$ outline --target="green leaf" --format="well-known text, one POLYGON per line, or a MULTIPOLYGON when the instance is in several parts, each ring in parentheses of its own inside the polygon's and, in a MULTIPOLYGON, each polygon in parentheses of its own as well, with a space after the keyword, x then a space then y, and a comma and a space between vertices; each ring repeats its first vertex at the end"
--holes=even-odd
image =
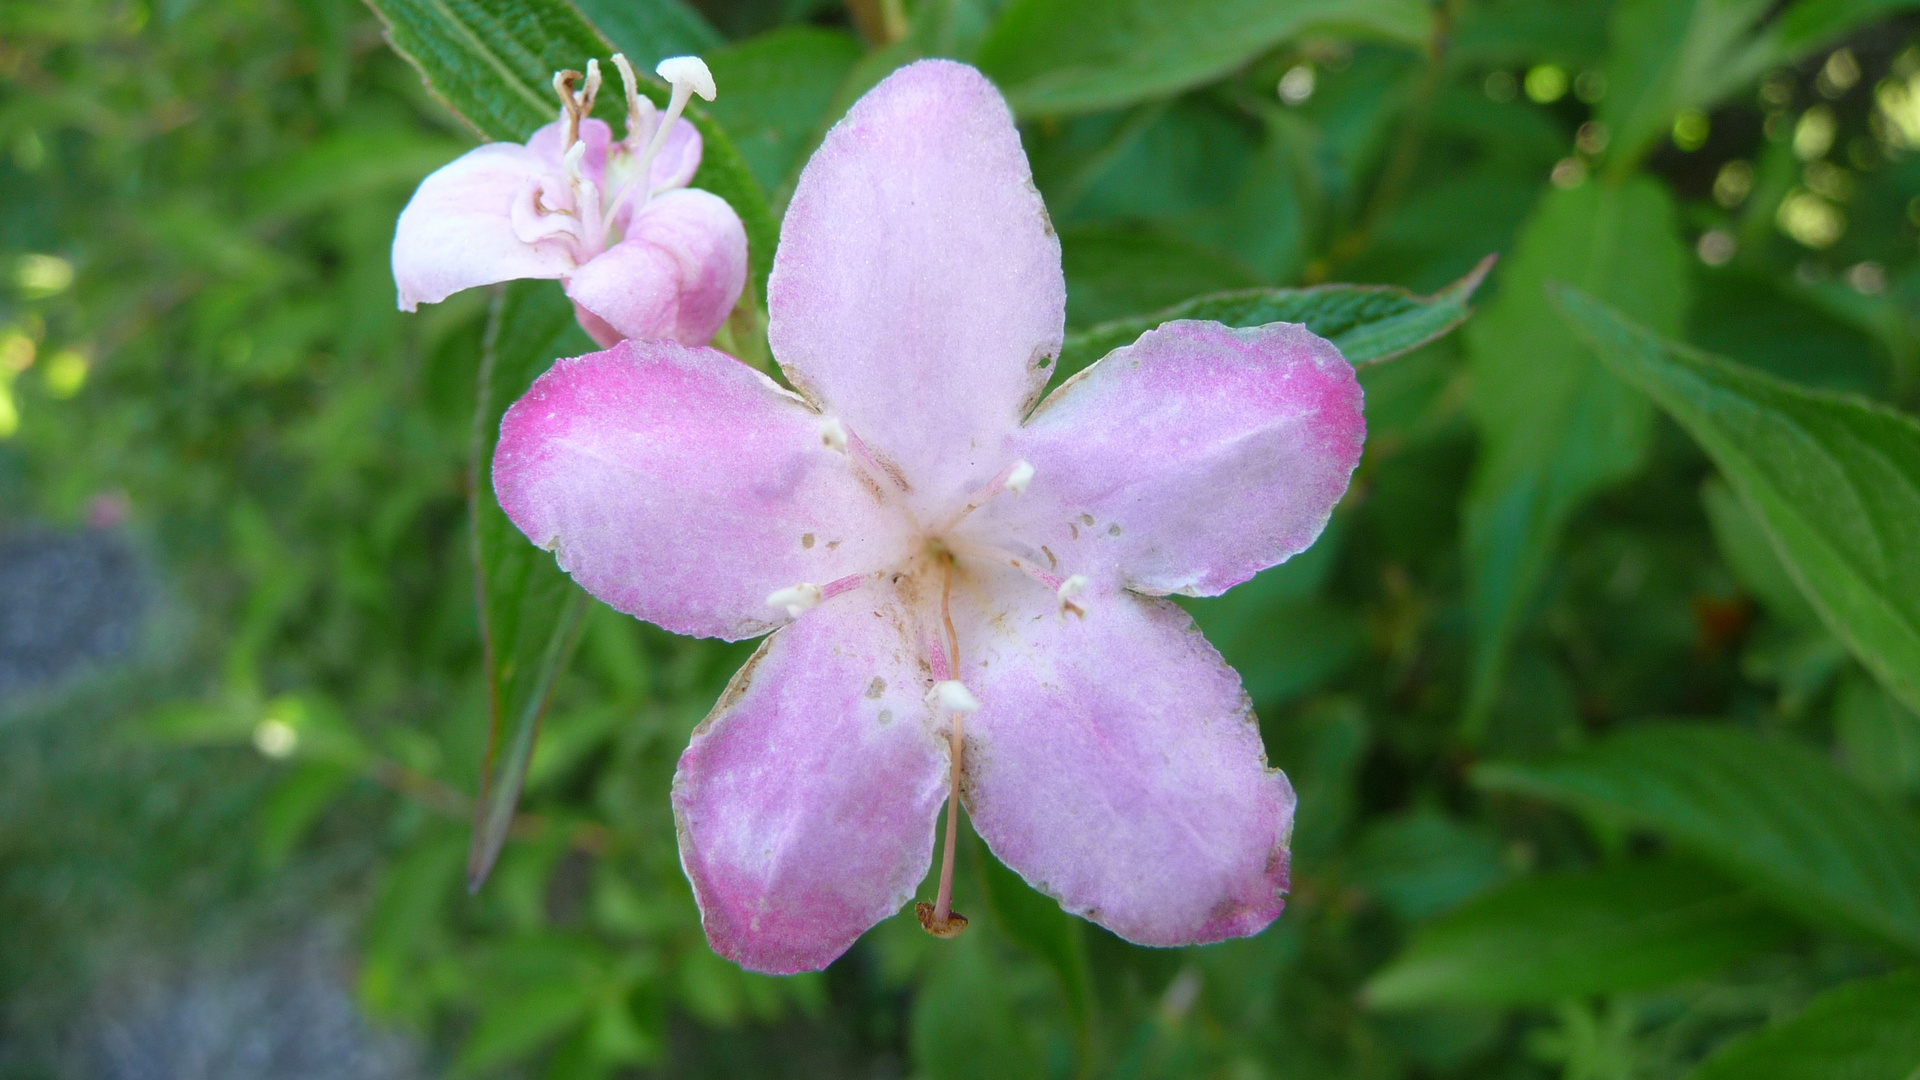
POLYGON ((1162 97, 1217 79, 1286 39, 1311 29, 1343 30, 1410 45, 1423 45, 1431 32, 1431 14, 1423 0, 1012 0, 980 45, 975 62, 1002 87, 1018 115, 1061 114, 1115 108, 1150 98, 1162 97))
POLYGON ((1066 338, 1058 366, 1060 376, 1070 375, 1115 349, 1132 343, 1143 333, 1173 319, 1214 320, 1233 327, 1251 327, 1273 322, 1299 322, 1332 341, 1355 367, 1369 365, 1398 356, 1440 338, 1462 324, 1473 311, 1468 302, 1494 262, 1491 255, 1458 281, 1426 298, 1395 287, 1335 284, 1301 288, 1251 289, 1197 297, 1149 315, 1109 321, 1066 338))
POLYGON ((1811 750, 1721 726, 1656 724, 1624 731, 1585 752, 1539 764, 1488 764, 1475 769, 1474 781, 1483 788, 1529 795, 1647 827, 1690 849, 1780 905, 1819 922, 1861 932, 1920 953, 1920 831, 1811 750))
POLYGON ((1856 672, 1848 675, 1835 698, 1833 718, 1837 748, 1846 767, 1862 783, 1885 796, 1897 798, 1920 793, 1920 716, 1893 699, 1879 684, 1856 672))
POLYGON ((262 868, 271 871, 280 869, 299 842, 327 809, 358 777, 355 771, 337 764, 324 762, 300 766, 282 779, 261 805, 256 816, 256 854, 262 868))
POLYGON ((1420 809, 1403 816, 1376 820, 1354 848, 1354 880, 1400 918, 1414 922, 1436 915, 1500 882, 1508 872, 1499 840, 1488 832, 1467 827, 1437 809, 1420 809))
POLYGON ((1739 585, 1762 602, 1773 615, 1795 626, 1818 626, 1817 615, 1776 555, 1765 532, 1730 487, 1720 478, 1712 477, 1702 487, 1702 498, 1717 546, 1739 585))
POLYGON ((1659 338, 1588 297, 1566 288, 1558 297, 1564 312, 1616 371, 1646 392, 1701 444, 1768 533, 1775 552, 1830 627, 1908 708, 1920 709, 1920 426, 1909 417, 1860 398, 1807 390, 1659 338))
POLYGON ((1517 881, 1471 902, 1421 929, 1403 952, 1365 986, 1364 997, 1374 1007, 1389 1008, 1451 1004, 1547 1004, 1569 998, 1659 988, 1709 975, 1733 962, 1786 944, 1798 930, 1751 892, 1685 861, 1666 859, 1582 873, 1552 874, 1517 881))
POLYGON ((575 323, 570 302, 549 282, 516 282, 499 288, 489 315, 473 434, 469 499, 473 530, 473 553, 488 690, 490 721, 467 869, 469 888, 477 889, 492 867, 511 824, 550 694, 571 653, 588 601, 585 593, 560 570, 551 555, 532 546, 499 508, 493 497, 490 466, 503 412, 557 356, 582 354, 595 348, 575 323))
POLYGON ((999 927, 1008 937, 1050 966, 1056 978, 1074 1031, 1077 1057, 1089 1062, 1095 1043, 1094 1027, 1098 1005, 1094 995, 1085 939, 1085 922, 1066 913, 1056 900, 1035 890, 1014 872, 999 862, 969 828, 971 854, 980 877, 981 889, 999 927))
POLYGON ((1687 255, 1677 237, 1674 206, 1665 189, 1650 179, 1637 178, 1619 186, 1592 183, 1570 190, 1550 189, 1523 229, 1496 298, 1467 329, 1472 411, 1483 444, 1463 509, 1469 600, 1475 634, 1472 676, 1466 713, 1469 738, 1479 737, 1502 685, 1513 641, 1525 619, 1566 523, 1593 495, 1638 470, 1651 434, 1651 410, 1643 397, 1619 382, 1557 317, 1544 288, 1548 279, 1574 280, 1599 291, 1650 323, 1674 332, 1682 325, 1687 299, 1687 255))
POLYGON ((1802 1013, 1726 1045, 1690 1074, 1690 1080, 1911 1080, 1920 1074, 1920 970, 1908 970, 1877 979, 1850 982, 1819 995, 1802 1013))
POLYGON ((681 0, 574 0, 581 14, 603 33, 613 47, 623 52, 639 71, 651 71, 661 60, 672 56, 707 53, 724 45, 726 40, 696 9, 681 0))
POLYGON ((1080 327, 1162 308, 1186 297, 1249 286, 1257 281, 1251 270, 1210 247, 1148 229, 1097 225, 1066 228, 1061 231, 1063 267, 1068 286, 1067 317, 1068 327, 1080 327))
POLYGON ((1022 1080, 1046 1075, 1043 1058, 1017 1011, 1008 983, 984 933, 968 932, 934 950, 931 969, 915 996, 911 1024, 911 1044, 917 1074, 933 1080, 1022 1080))
POLYGON ((1859 26, 1915 5, 1913 0, 1805 0, 1768 19, 1781 6, 1772 0, 1624 0, 1615 8, 1610 26, 1611 50, 1606 68, 1609 92, 1598 108, 1599 118, 1611 128, 1615 176, 1629 172, 1682 109, 1707 109, 1773 67, 1792 63, 1808 52, 1836 41, 1859 26))
POLYGON ((718 85, 726 88, 708 108, 736 142, 740 154, 765 191, 776 194, 797 174, 805 152, 825 128, 828 111, 863 51, 858 40, 844 31, 795 26, 783 28, 711 53, 706 57, 718 85))
MULTIPOLYGON (((558 100, 552 89, 552 74, 563 69, 583 70, 589 57, 606 61, 614 49, 569 0, 367 0, 384 22, 391 46, 418 69, 429 90, 486 140, 521 141, 558 116, 558 100)), ((747 232, 755 280, 764 284, 777 238, 777 226, 763 195, 726 133, 702 109, 690 104, 685 114, 703 136, 702 164, 690 184, 721 196, 740 215, 747 232)), ((619 130, 626 103, 617 90, 600 94, 597 111, 619 130)), ((669 99, 667 87, 642 69, 640 91, 662 106, 669 99)), ((609 69, 605 74, 617 84, 617 76, 609 69)), ((623 41, 623 48, 643 44, 623 41)))

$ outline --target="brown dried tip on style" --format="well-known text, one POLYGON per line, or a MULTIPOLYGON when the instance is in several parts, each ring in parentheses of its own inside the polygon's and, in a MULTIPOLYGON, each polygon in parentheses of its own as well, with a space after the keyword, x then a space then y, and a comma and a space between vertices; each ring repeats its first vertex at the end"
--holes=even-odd
POLYGON ((950 912, 943 923, 936 922, 934 903, 920 902, 915 905, 916 914, 924 930, 933 936, 944 939, 952 939, 957 937, 968 927, 968 919, 957 912, 950 912))

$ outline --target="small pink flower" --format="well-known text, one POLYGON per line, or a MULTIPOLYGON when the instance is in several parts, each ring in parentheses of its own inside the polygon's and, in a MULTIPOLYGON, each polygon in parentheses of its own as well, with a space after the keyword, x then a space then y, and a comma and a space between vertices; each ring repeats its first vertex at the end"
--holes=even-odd
MULTIPOLYGON (((680 633, 737 639, 773 631, 695 732, 672 786, 681 854, 715 950, 766 973, 821 969, 912 896, 933 858, 937 812, 955 790, 996 856, 1066 908, 1143 945, 1189 945, 1259 932, 1283 909, 1295 797, 1284 775, 1268 767, 1242 682, 1165 594, 1215 595, 1309 546, 1346 488, 1365 438, 1358 381, 1335 347, 1296 324, 1238 330, 1198 321, 1167 323, 1073 378, 1036 406, 1062 342, 1065 291, 1059 249, 1004 101, 977 71, 957 63, 927 60, 896 72, 857 103, 808 164, 787 212, 769 290, 771 346, 800 395, 717 351, 634 342, 554 365, 505 416, 493 474, 500 505, 586 589, 616 608, 680 633)), ((950 931, 951 832, 938 901, 921 915, 930 929, 950 931)))
POLYGON ((597 62, 589 62, 584 89, 576 93, 577 72, 555 74, 563 111, 559 120, 536 131, 524 146, 499 142, 478 147, 427 177, 399 218, 391 257, 401 310, 410 311, 464 289, 519 278, 561 279, 584 329, 604 347, 626 338, 705 344, 722 325, 744 288, 748 246, 743 225, 724 199, 686 186, 702 159, 702 142, 697 130, 680 116, 692 93, 712 101, 716 91, 706 65, 693 56, 664 60, 657 70, 674 85, 665 115, 639 94, 626 58, 614 55, 628 98, 627 137, 615 143, 605 122, 588 118, 600 81, 597 62))

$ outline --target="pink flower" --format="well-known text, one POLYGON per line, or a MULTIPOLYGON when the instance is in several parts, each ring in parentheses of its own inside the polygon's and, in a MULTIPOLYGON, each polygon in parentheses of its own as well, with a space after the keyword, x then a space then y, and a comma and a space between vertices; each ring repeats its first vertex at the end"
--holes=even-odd
POLYGON ((467 288, 520 278, 561 279, 584 329, 604 347, 626 338, 705 344, 724 322, 744 287, 748 247, 743 224, 722 198, 685 186, 698 168, 703 146, 697 130, 680 116, 691 94, 714 98, 713 80, 704 63, 693 57, 669 58, 657 70, 674 85, 664 117, 639 93, 625 57, 615 54, 628 99, 627 137, 615 143, 605 122, 588 118, 600 81, 597 62, 589 62, 584 89, 576 94, 577 72, 557 72, 554 83, 563 103, 561 119, 536 131, 524 146, 499 142, 478 147, 427 177, 399 218, 391 257, 402 310, 411 311, 467 288))
MULTIPOLYGON (((672 786, 681 854, 715 950, 766 973, 821 969, 910 897, 930 866, 940 805, 957 789, 978 832, 1003 862, 1066 907, 1137 943, 1175 946, 1256 933, 1282 911, 1295 797, 1284 775, 1268 767, 1242 682, 1165 594, 1215 595, 1309 546, 1346 488, 1364 437, 1359 384, 1335 347, 1296 324, 1237 330, 1206 322, 1170 322, 1101 360, 1036 405, 1063 339, 1064 288, 1059 248, 1004 102, 980 73, 957 63, 927 60, 896 72, 858 102, 809 163, 787 212, 769 290, 771 345, 799 395, 715 350, 633 342, 554 365, 505 416, 493 474, 500 505, 586 589, 614 607, 680 633, 737 639, 773 631, 695 732, 672 786)), ((931 930, 950 930, 951 831, 938 901, 921 915, 931 930)))

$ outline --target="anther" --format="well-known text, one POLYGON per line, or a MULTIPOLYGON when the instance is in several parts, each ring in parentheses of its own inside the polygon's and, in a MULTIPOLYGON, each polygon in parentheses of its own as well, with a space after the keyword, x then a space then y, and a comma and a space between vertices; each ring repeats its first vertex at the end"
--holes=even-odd
POLYGON ((963 684, 957 680, 948 679, 937 683, 929 690, 928 699, 938 704, 941 709, 961 714, 971 714, 979 711, 981 707, 980 703, 963 684))
POLYGON ((820 441, 826 448, 843 454, 847 452, 848 446, 847 432, 843 423, 836 417, 827 417, 822 420, 819 426, 820 441))
POLYGON ((1074 574, 1062 581, 1057 590, 1058 613, 1063 616, 1069 611, 1083 618, 1086 611, 1073 602, 1073 598, 1081 593, 1088 584, 1088 579, 1082 575, 1074 574))
POLYGON ((554 72, 552 82, 553 88, 562 101, 560 119, 563 125, 563 151, 574 145, 578 137, 578 131, 581 115, 574 89, 576 84, 582 77, 579 72, 568 69, 554 72))
POLYGON ((803 582, 796 585, 778 590, 768 596, 768 605, 785 609, 791 618, 797 618, 805 611, 819 604, 825 596, 823 590, 815 584, 803 582))
POLYGON ((1034 467, 1024 459, 1016 462, 1008 474, 1004 482, 1004 487, 1018 495, 1024 494, 1034 475, 1034 467))

